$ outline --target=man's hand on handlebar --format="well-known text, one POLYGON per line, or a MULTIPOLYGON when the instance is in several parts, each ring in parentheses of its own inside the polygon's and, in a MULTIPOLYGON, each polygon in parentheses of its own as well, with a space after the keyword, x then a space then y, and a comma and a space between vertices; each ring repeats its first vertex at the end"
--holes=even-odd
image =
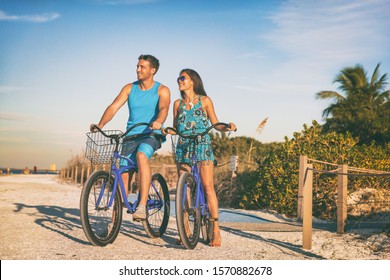
POLYGON ((94 133, 95 133, 102 129, 103 128, 98 126, 100 125, 92 124, 90 126, 90 131, 94 133))
POLYGON ((160 130, 162 128, 162 124, 156 121, 155 121, 151 123, 150 122, 149 128, 153 130, 160 130))

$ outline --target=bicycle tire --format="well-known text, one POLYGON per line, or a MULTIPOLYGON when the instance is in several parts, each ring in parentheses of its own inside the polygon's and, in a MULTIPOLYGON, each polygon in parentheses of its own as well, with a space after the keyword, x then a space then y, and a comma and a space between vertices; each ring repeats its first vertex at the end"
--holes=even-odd
POLYGON ((165 232, 168 224, 170 212, 170 202, 169 191, 166 182, 164 178, 161 174, 157 173, 152 175, 152 182, 149 188, 148 200, 147 205, 147 219, 142 221, 143 226, 145 231, 149 237, 153 238, 157 238, 162 236, 165 232))
POLYGON ((178 183, 176 194, 176 199, 175 203, 176 209, 176 218, 177 226, 180 238, 182 243, 186 249, 193 249, 196 247, 199 240, 201 223, 200 206, 196 207, 196 195, 197 190, 195 181, 193 175, 188 172, 184 172, 180 177, 178 183))
POLYGON ((117 189, 112 208, 108 208, 108 203, 112 193, 114 181, 113 177, 109 178, 109 173, 106 171, 96 171, 90 175, 83 188, 80 199, 80 217, 83 230, 87 238, 93 245, 100 246, 105 246, 114 242, 118 235, 122 221, 122 206, 120 193, 117 189), (101 192, 103 186, 105 186, 103 195, 98 208, 96 206, 96 202, 101 192))

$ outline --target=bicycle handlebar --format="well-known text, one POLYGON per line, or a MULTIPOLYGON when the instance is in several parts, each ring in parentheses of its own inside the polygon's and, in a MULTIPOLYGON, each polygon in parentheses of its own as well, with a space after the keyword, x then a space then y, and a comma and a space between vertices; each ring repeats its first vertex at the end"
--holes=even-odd
POLYGON ((203 136, 207 134, 214 128, 217 126, 222 125, 228 128, 230 128, 230 124, 225 123, 221 122, 217 122, 219 123, 216 123, 207 128, 204 132, 190 135, 185 135, 177 131, 177 129, 173 127, 166 127, 164 130, 164 132, 169 133, 168 131, 170 130, 174 132, 180 136, 180 137, 190 139, 194 139, 198 137, 199 136, 203 136))
POLYGON ((139 126, 149 126, 150 124, 151 123, 141 122, 143 123, 139 123, 135 124, 129 128, 127 129, 125 133, 119 134, 108 135, 101 129, 96 125, 95 124, 91 125, 91 128, 95 128, 96 129, 102 134, 106 137, 109 138, 114 139, 118 139, 122 138, 127 135, 130 131, 139 126))

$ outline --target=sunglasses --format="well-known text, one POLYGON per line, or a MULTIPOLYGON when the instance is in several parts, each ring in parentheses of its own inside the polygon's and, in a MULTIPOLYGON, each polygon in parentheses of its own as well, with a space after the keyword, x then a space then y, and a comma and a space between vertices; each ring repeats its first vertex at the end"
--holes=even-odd
POLYGON ((186 77, 185 76, 181 76, 177 78, 177 82, 182 81, 182 82, 185 81, 186 77))

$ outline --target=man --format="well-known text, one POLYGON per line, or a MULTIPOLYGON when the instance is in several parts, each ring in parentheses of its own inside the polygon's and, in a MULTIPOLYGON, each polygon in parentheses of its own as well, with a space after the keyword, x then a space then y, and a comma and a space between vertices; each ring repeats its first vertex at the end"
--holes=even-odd
MULTIPOLYGON (((137 70, 137 81, 124 86, 117 97, 106 109, 97 126, 101 129, 110 121, 121 107, 127 102, 129 109, 129 116, 127 124, 127 129, 135 124, 142 122, 150 123, 149 127, 140 126, 131 131, 128 136, 136 134, 147 134, 155 130, 159 132, 167 117, 170 104, 170 92, 169 88, 154 80, 154 76, 157 72, 159 68, 159 63, 158 59, 151 55, 142 55, 138 57, 137 70)), ((133 143, 126 143, 125 138, 122 150, 122 154, 129 157, 135 161, 138 166, 138 179, 140 187, 140 202, 136 211, 133 215, 133 220, 142 220, 146 219, 146 207, 149 187, 151 183, 151 169, 149 163, 151 156, 157 149, 161 147, 161 142, 153 136, 147 136, 133 143)), ((124 173, 122 177, 126 187, 126 198, 128 193, 127 182, 130 182, 133 174, 124 173)), ((92 124, 91 131, 94 131, 92 124)))

